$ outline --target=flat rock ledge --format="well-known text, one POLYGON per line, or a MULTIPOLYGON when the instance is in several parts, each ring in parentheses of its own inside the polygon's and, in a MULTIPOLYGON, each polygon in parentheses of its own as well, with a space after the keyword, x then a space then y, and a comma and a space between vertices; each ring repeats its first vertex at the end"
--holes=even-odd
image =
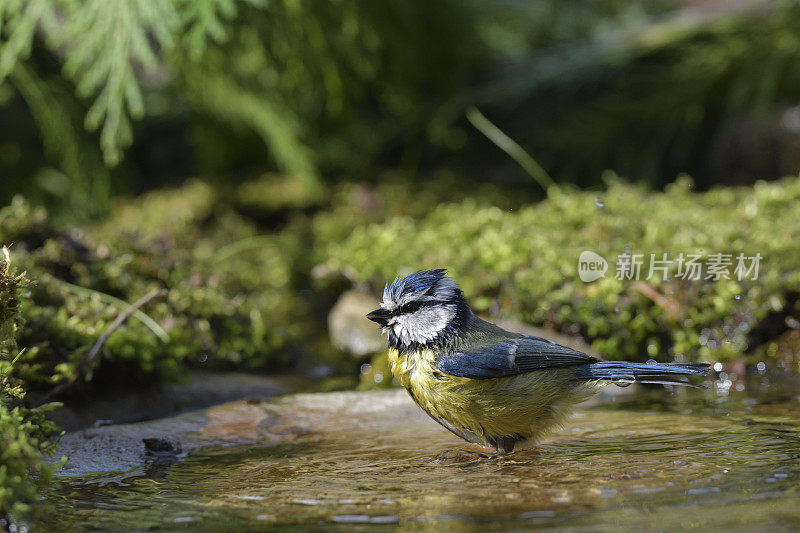
MULTIPOLYGON (((131 424, 102 425, 71 432, 62 438, 56 459, 67 456, 66 464, 58 471, 61 477, 115 472, 134 476, 136 468, 144 470, 155 461, 176 460, 193 450, 203 447, 246 444, 263 445, 284 443, 300 438, 371 443, 377 446, 414 442, 443 447, 459 446, 465 443, 432 421, 416 406, 402 389, 377 391, 293 394, 268 401, 235 401, 167 418, 131 424)), ((618 394, 629 395, 636 386, 621 389, 609 386, 590 403, 613 401, 618 394)))

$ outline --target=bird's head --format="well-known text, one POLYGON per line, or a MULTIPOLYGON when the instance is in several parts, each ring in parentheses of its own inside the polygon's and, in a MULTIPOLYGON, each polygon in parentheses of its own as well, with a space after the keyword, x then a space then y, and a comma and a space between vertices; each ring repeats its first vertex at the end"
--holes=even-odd
POLYGON ((446 269, 418 271, 403 278, 397 278, 385 286, 381 307, 369 313, 367 318, 379 324, 383 332, 387 333, 390 346, 403 352, 445 342, 448 336, 457 334, 463 326, 467 324, 472 315, 468 305, 461 292, 450 278, 446 277, 446 269))

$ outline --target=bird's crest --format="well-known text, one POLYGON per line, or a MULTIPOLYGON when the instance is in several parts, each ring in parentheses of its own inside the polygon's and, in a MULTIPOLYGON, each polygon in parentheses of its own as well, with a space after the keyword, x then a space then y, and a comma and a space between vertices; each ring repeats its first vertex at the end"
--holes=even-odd
POLYGON ((384 302, 398 302, 408 295, 413 294, 425 293, 435 287, 439 281, 443 279, 447 273, 446 269, 436 269, 432 270, 421 270, 413 273, 403 278, 397 277, 390 283, 386 284, 383 295, 384 302))

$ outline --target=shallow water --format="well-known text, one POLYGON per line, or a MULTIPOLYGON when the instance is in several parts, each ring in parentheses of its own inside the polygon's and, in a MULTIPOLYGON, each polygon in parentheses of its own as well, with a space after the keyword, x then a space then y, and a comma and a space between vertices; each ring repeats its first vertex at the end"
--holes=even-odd
MULTIPOLYGON (((739 392, 723 383, 704 391, 648 391, 629 400, 579 410, 565 426, 533 450, 498 458, 466 451, 460 442, 433 422, 408 408, 409 400, 392 392, 370 406, 325 410, 326 396, 308 395, 297 408, 319 412, 306 421, 318 429, 274 444, 254 443, 199 448, 180 460, 156 459, 145 468, 68 477, 47 499, 52 509, 40 518, 37 529, 240 530, 259 530, 268 526, 302 530, 335 528, 351 531, 393 528, 416 530, 503 530, 536 527, 595 531, 623 528, 638 530, 712 529, 741 530, 796 530, 800 525, 800 399, 793 378, 780 382, 757 376, 739 392)), ((365 398, 355 393, 338 399, 365 398)))

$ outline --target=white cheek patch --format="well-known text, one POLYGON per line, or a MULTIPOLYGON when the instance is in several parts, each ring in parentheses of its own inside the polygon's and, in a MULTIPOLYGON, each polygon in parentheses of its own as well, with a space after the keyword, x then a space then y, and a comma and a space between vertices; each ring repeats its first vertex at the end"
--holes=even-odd
POLYGON ((452 306, 436 306, 422 309, 416 312, 396 317, 391 326, 395 335, 399 341, 407 346, 414 343, 425 344, 435 339, 441 331, 445 329, 456 314, 452 306))

